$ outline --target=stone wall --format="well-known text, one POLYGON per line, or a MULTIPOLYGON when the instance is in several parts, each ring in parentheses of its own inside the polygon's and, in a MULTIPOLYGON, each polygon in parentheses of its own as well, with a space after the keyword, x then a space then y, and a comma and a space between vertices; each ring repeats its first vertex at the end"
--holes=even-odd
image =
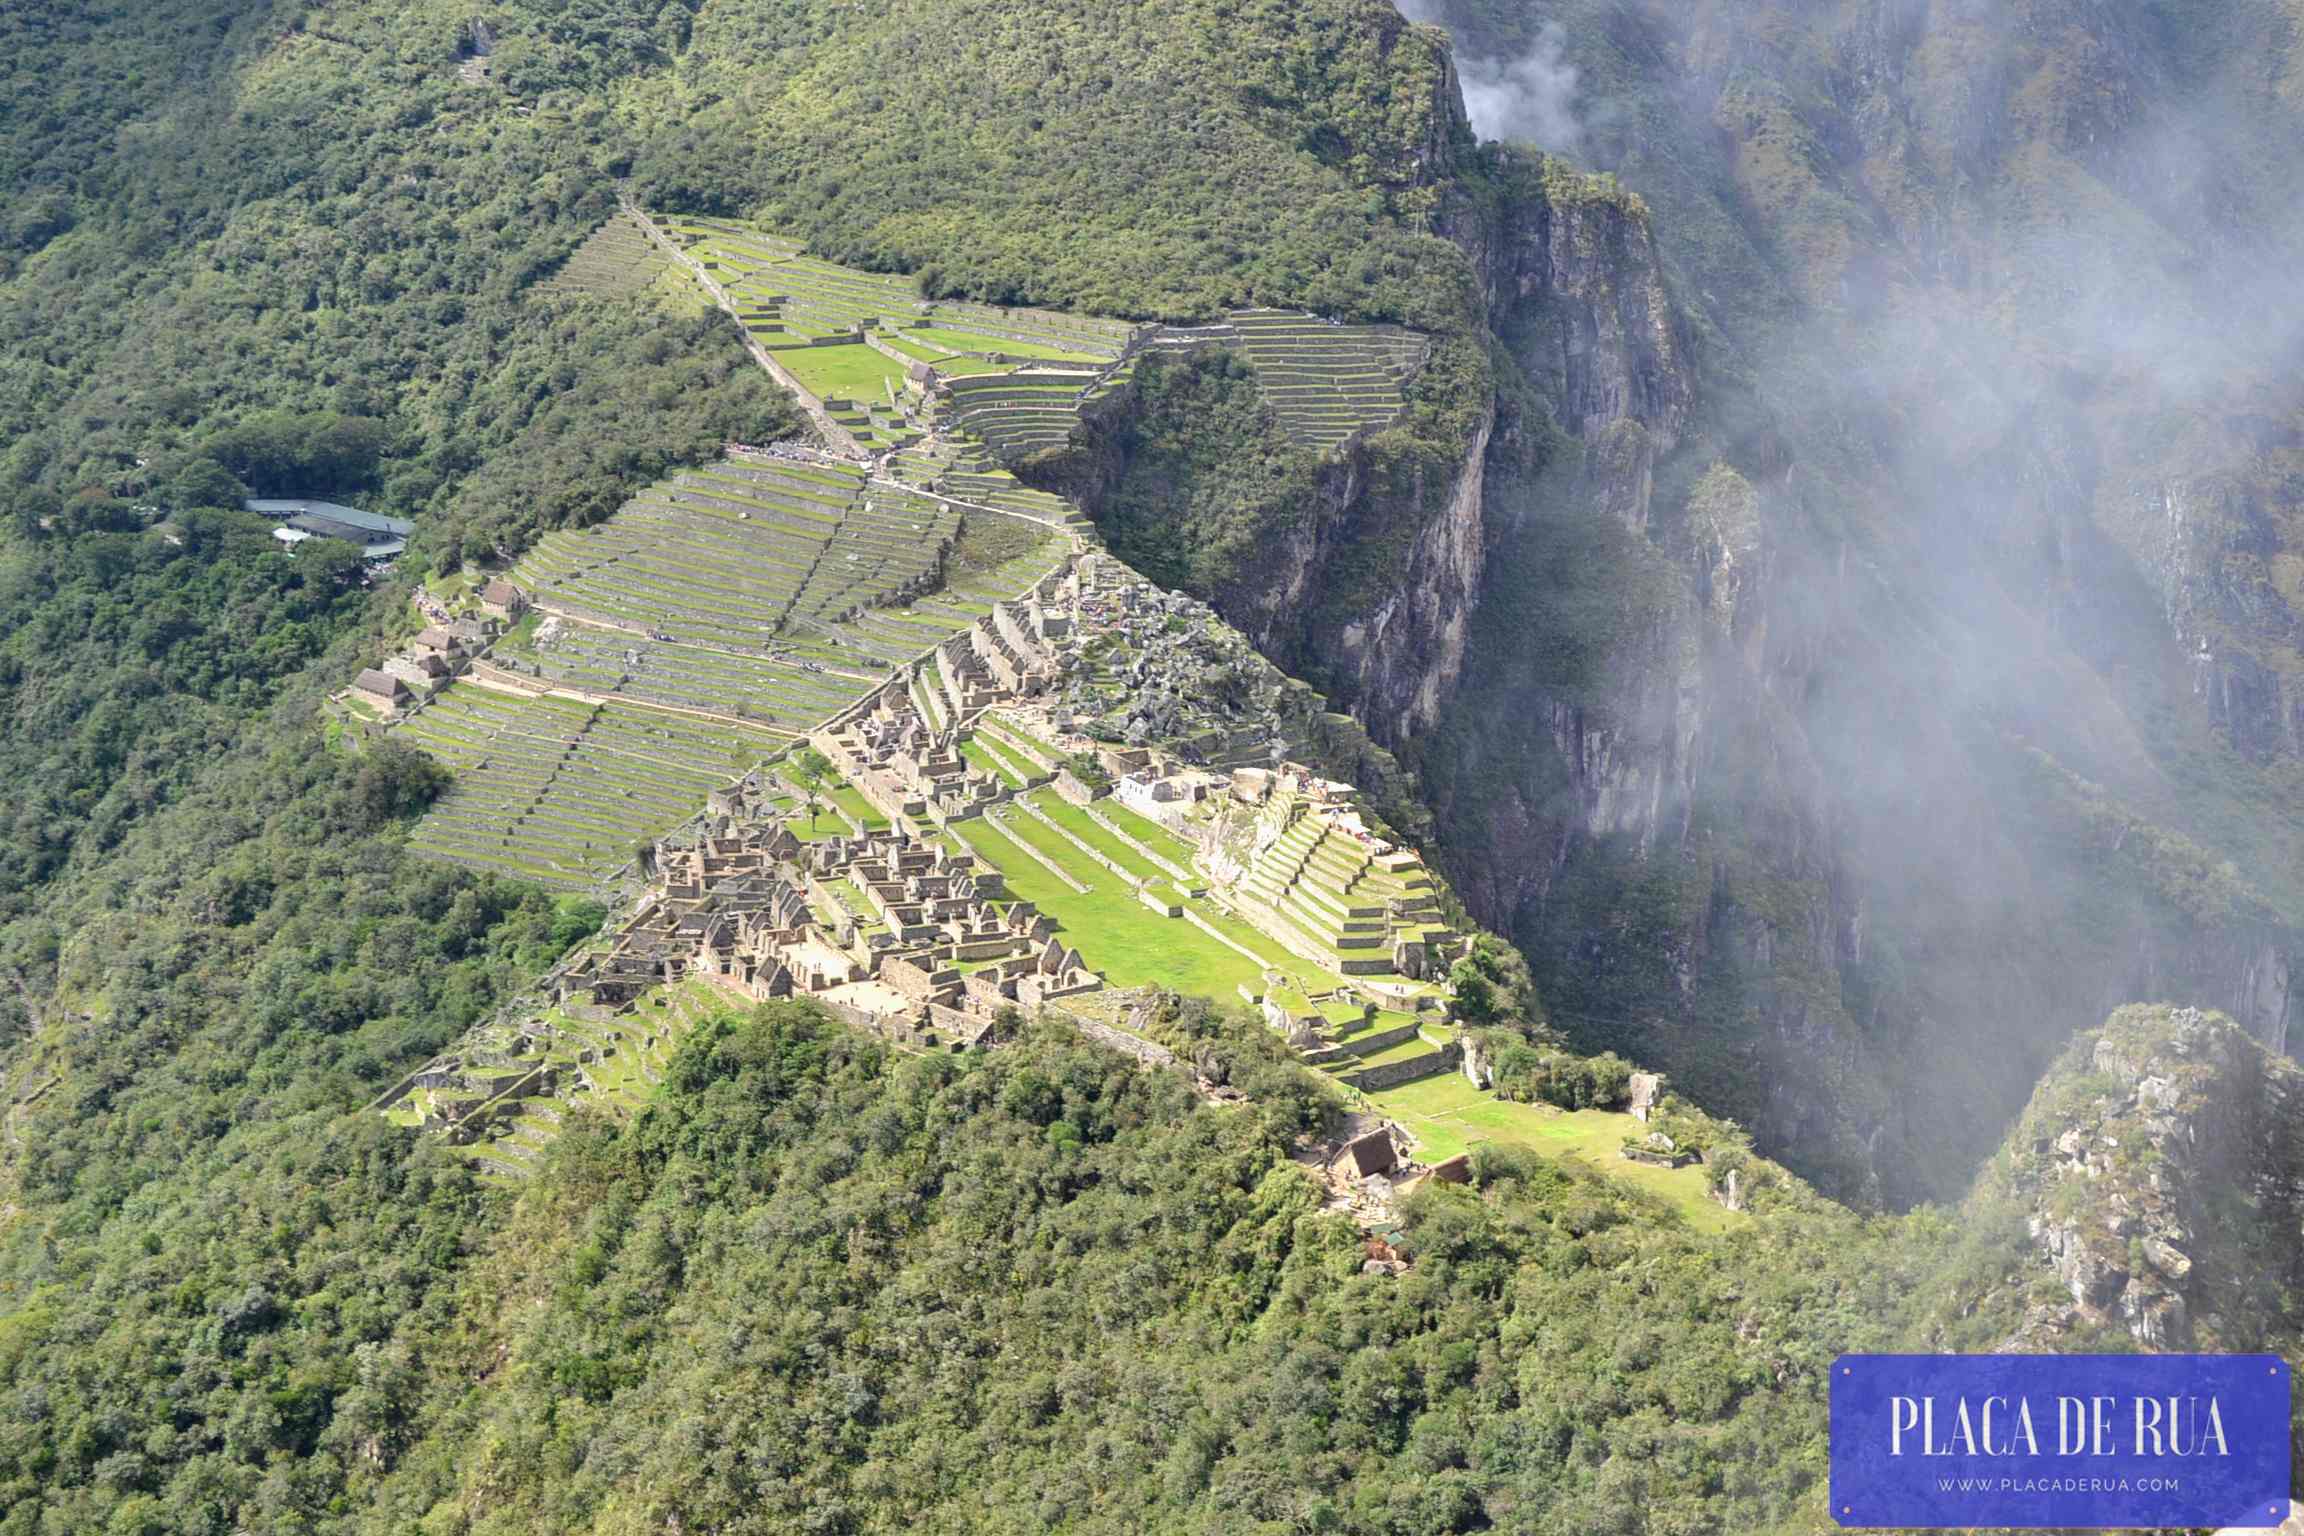
POLYGON ((1345 1075, 1342 1079, 1347 1085, 1364 1092, 1374 1092, 1457 1069, 1462 1057, 1462 1045, 1453 1042, 1433 1053, 1345 1075))
POLYGON ((1345 1042, 1345 1048, 1359 1056, 1371 1055, 1419 1037, 1420 1025, 1410 1023, 1345 1042))

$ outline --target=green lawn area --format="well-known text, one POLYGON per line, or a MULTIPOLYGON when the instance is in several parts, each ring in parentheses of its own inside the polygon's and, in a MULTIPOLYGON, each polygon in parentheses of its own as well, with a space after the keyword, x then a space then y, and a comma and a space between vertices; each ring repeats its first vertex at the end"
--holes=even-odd
POLYGON ((994 777, 1007 787, 1020 788, 1023 782, 1004 765, 1003 761, 971 738, 961 743, 961 752, 965 761, 971 766, 994 777))
POLYGON ((804 842, 822 840, 837 836, 853 836, 853 830, 828 804, 825 797, 819 797, 819 809, 811 816, 802 801, 787 824, 797 839, 804 842))
POLYGON ((817 399, 849 398, 867 401, 885 401, 885 384, 901 380, 901 365, 861 343, 781 349, 775 356, 817 399))
POLYGON ((884 831, 888 826, 888 819, 877 812, 858 788, 850 784, 842 784, 828 787, 823 792, 824 797, 841 807, 868 832, 884 831))
POLYGON ((969 376, 984 373, 1005 371, 1010 366, 984 359, 951 356, 914 342, 902 333, 882 333, 880 338, 906 356, 932 364, 949 376, 969 376))
POLYGON ((992 739, 987 732, 974 731, 967 745, 1002 767, 1006 778, 1020 787, 1031 779, 1040 776, 1043 771, 1005 744, 992 739))
POLYGON ((1708 1197, 1702 1166, 1668 1169, 1626 1161, 1619 1152, 1624 1137, 1640 1130, 1640 1123, 1627 1113, 1594 1110, 1564 1111, 1545 1105, 1509 1103, 1471 1085, 1460 1073, 1451 1073, 1367 1095, 1371 1103, 1406 1126, 1417 1139, 1419 1159, 1432 1163, 1451 1157, 1484 1140, 1520 1145, 1549 1156, 1574 1157, 1613 1178, 1621 1179, 1659 1195, 1699 1231, 1723 1232, 1742 1219, 1708 1197))
POLYGON ((1075 854, 1064 866, 1090 888, 1085 895, 1071 891, 1022 851, 996 826, 980 818, 965 823, 961 835, 1004 874, 1010 889, 1056 919, 1067 943, 1078 948, 1088 966, 1103 973, 1114 986, 1164 985, 1179 991, 1227 1001, 1237 1000, 1237 986, 1260 984, 1259 968, 1184 921, 1157 916, 1114 876, 1075 854))
POLYGON ((1000 824, 1002 831, 1013 841, 1025 843, 1066 869, 1082 884, 1094 885, 1100 882, 1125 890, 1131 884, 1088 858, 1048 826, 1018 811, 1000 824))
POLYGON ((1015 763, 1020 768, 1035 775, 1053 771, 1066 754, 1053 746, 1019 729, 1003 715, 994 710, 978 721, 976 731, 980 739, 1015 763))
POLYGON ((1434 1042, 1419 1036, 1362 1056, 1361 1064, 1365 1066, 1387 1065, 1432 1054, 1439 1048, 1434 1042))
POLYGON ((1050 787, 1023 796, 1025 802, 1037 808, 1058 826, 1138 878, 1167 880, 1163 872, 1128 847, 1078 807, 1065 800, 1050 787))
POLYGON ((1091 354, 1069 351, 1014 339, 939 327, 915 327, 907 327, 904 334, 963 351, 999 352, 1013 357, 1091 363, 1109 360, 1091 354))
POLYGON ((1116 826, 1159 855, 1187 870, 1191 869, 1191 850, 1182 839, 1156 823, 1108 797, 1097 802, 1096 810, 1116 826))

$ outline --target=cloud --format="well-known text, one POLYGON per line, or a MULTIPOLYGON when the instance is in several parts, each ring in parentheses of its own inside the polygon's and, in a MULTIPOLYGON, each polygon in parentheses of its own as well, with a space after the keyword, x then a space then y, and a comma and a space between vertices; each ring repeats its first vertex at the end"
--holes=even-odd
POLYGON ((1553 153, 1571 155, 1580 147, 1584 129, 1579 116, 1579 73, 1566 56, 1566 35, 1557 23, 1546 23, 1533 46, 1517 59, 1471 58, 1460 61, 1460 74, 1466 106, 1473 126, 1484 137, 1528 142, 1553 153))
MULTIPOLYGON (((1557 22, 1546 22, 1530 49, 1513 59, 1458 53, 1458 72, 1467 111, 1475 130, 1484 138, 1526 141, 1555 154, 1573 154, 1583 139, 1584 125, 1580 113, 1578 68, 1568 59, 1566 32, 1557 22)), ((1445 26, 1449 23, 1438 0, 1399 0, 1399 10, 1411 21, 1445 26)))

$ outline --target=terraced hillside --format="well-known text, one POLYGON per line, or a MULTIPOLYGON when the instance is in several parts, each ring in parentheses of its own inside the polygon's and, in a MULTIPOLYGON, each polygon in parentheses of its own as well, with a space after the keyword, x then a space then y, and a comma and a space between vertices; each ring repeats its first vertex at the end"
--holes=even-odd
POLYGON ((394 736, 444 761, 456 775, 451 791, 418 823, 411 845, 446 862, 508 874, 554 889, 590 888, 632 858, 635 847, 695 814, 707 794, 774 749, 777 739, 765 733, 626 704, 520 693, 464 681, 394 726, 394 736))
POLYGON ((1037 310, 929 300, 915 278, 847 268, 809 256, 792 242, 733 221, 672 216, 654 221, 681 248, 757 345, 776 356, 775 367, 822 406, 831 423, 868 454, 910 447, 933 429, 966 434, 1010 462, 1068 441, 1081 403, 1124 377, 1142 326, 1037 310))
POLYGON ((1092 363, 1117 361, 1138 328, 1128 323, 1037 310, 928 299, 916 277, 852 269, 811 256, 798 244, 741 221, 657 215, 657 221, 733 299, 745 328, 774 350, 858 341, 867 330, 897 341, 907 354, 925 361, 998 354, 1015 359, 1069 360, 1092 363))
POLYGON ((617 213, 595 230, 547 281, 538 286, 542 292, 556 296, 585 295, 610 298, 625 297, 642 292, 670 272, 670 261, 632 218, 617 213))
POLYGON ((654 637, 728 647, 760 646, 793 625, 822 625, 935 587, 960 519, 950 506, 894 485, 867 485, 862 468, 833 462, 812 464, 728 462, 680 475, 639 495, 606 524, 548 534, 514 568, 513 579, 543 611, 654 637))
POLYGON ((897 480, 972 504, 1076 534, 1088 532, 1093 524, 1076 502, 1028 486, 998 462, 989 447, 964 439, 894 455, 887 461, 886 471, 897 480))
POLYGON ((588 887, 628 862, 635 844, 696 814, 708 792, 870 693, 896 667, 923 655, 1047 574, 1067 547, 1052 529, 978 513, 986 528, 967 529, 964 510, 894 479, 868 480, 862 467, 829 460, 744 458, 681 474, 637 498, 602 525, 547 534, 510 573, 534 607, 460 680, 395 728, 456 771, 456 787, 418 828, 415 847, 454 863, 494 869, 557 888, 588 887))
POLYGON ((976 436, 1001 458, 1012 461, 1046 449, 1063 447, 1070 439, 1088 393, 1103 383, 1104 373, 1098 369, 1039 365, 1001 373, 979 374, 949 380, 939 420, 976 436))
POLYGON ((1412 853, 1379 853, 1301 801, 1281 801, 1267 815, 1274 825, 1286 828, 1262 852, 1235 894, 1266 926, 1340 974, 1385 977, 1395 974, 1394 947, 1398 942, 1441 943, 1451 935, 1440 913, 1430 874, 1412 853))
POLYGON ((698 1024, 735 1004, 705 980, 691 980, 652 992, 629 1009, 613 1010, 576 1000, 557 1004, 514 1026, 486 1026, 464 1042, 454 1063, 424 1075, 386 1113, 394 1122, 411 1126, 436 1126, 473 1114, 487 1125, 484 1134, 450 1145, 496 1181, 524 1178, 559 1135, 566 1116, 580 1106, 628 1115, 651 1097, 680 1041, 698 1024))
POLYGON ((1228 316, 1229 341, 1255 368, 1260 391, 1290 435, 1321 452, 1337 446, 1355 433, 1380 429, 1398 416, 1403 407, 1402 387, 1425 360, 1429 340, 1399 327, 1335 324, 1309 314, 1272 310, 1242 310, 1228 316))
POLYGON ((630 631, 548 617, 498 644, 496 660, 556 685, 648 703, 728 715, 781 732, 801 732, 851 702, 871 680, 870 676, 795 657, 787 659, 719 646, 660 640, 630 631))

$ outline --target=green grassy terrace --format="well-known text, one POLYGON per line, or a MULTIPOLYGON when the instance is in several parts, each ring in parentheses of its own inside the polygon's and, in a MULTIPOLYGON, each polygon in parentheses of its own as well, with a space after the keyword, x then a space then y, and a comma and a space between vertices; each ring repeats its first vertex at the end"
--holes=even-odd
POLYGON ((1673 1170, 1628 1161, 1619 1154, 1623 1139, 1645 1128, 1627 1113, 1593 1110, 1567 1111, 1545 1105, 1510 1103, 1470 1084, 1461 1074, 1451 1073, 1365 1095, 1380 1111, 1400 1121, 1416 1138, 1420 1160, 1437 1163, 1486 1140, 1518 1145, 1545 1155, 1579 1160, 1603 1173, 1657 1195, 1699 1232, 1724 1232, 1745 1219, 1708 1197, 1705 1172, 1699 1164, 1673 1170))
POLYGON ((1086 963, 1118 987, 1156 985, 1212 998, 1236 999, 1239 986, 1260 987, 1261 969, 1184 921, 1155 914, 1117 877, 1077 855, 1028 818, 1017 815, 998 825, 981 818, 962 823, 959 837, 1003 874, 1011 892, 1034 903, 1058 923, 1065 941, 1079 949, 1086 963), (1018 847, 1019 838, 1056 860, 1087 888, 1084 894, 1070 889, 1018 847))

